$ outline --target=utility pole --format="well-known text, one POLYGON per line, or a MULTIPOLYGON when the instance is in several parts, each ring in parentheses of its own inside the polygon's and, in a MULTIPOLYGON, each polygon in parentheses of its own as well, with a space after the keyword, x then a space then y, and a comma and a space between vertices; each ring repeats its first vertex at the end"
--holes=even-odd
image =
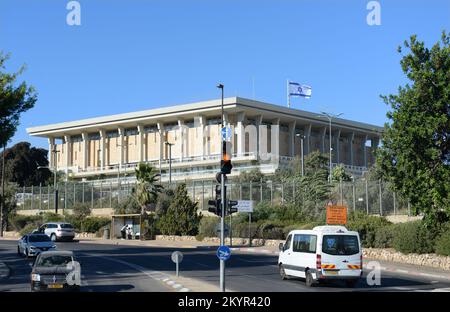
MULTIPOLYGON (((222 206, 221 213, 221 221, 220 226, 221 230, 220 241, 220 245, 223 246, 225 245, 225 237, 224 233, 225 227, 225 221, 226 199, 226 190, 225 181, 226 175, 223 173, 221 173, 221 191, 222 195, 221 202, 222 206)), ((221 90, 221 126, 222 130, 225 126, 224 105, 224 85, 220 83, 217 87, 221 90)), ((220 260, 220 291, 223 292, 225 291, 225 260, 220 260)), ((223 144, 221 140, 221 145, 223 144)))
POLYGON ((5 176, 4 178, 5 172, 5 155, 6 145, 5 143, 3 147, 2 160, 2 175, 1 186, 2 190, 1 201, 0 206, 1 204, 0 211, 0 237, 3 237, 4 228, 4 224, 3 215, 5 203, 4 196, 5 198, 5 176))

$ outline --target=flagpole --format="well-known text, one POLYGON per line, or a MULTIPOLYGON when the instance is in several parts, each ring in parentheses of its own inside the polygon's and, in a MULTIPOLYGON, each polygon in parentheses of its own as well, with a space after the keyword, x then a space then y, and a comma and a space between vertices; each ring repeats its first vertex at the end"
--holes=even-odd
POLYGON ((290 108, 290 99, 289 84, 289 79, 287 79, 287 107, 290 108))

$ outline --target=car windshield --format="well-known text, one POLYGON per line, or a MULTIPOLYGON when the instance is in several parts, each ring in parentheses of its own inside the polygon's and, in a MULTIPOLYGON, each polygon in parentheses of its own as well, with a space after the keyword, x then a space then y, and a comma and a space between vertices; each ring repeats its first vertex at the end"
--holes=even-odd
POLYGON ((43 267, 64 266, 71 262, 73 258, 69 255, 48 255, 44 256, 42 255, 39 259, 36 265, 39 266, 43 267))
POLYGON ((60 224, 60 227, 66 229, 71 229, 74 227, 70 224, 66 223, 67 224, 60 224))
POLYGON ((324 235, 323 240, 322 247, 322 251, 327 254, 334 255, 353 255, 359 253, 359 245, 357 236, 353 235, 324 235))
POLYGON ((29 242, 45 242, 50 241, 50 238, 46 235, 30 235, 29 238, 29 242))

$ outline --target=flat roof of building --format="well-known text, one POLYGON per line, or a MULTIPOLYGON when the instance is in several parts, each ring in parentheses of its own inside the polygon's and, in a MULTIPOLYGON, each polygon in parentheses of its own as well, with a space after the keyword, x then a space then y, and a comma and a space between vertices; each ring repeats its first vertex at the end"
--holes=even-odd
MULTIPOLYGON (((134 127, 138 124, 155 124, 162 121, 164 123, 175 121, 179 119, 187 119, 199 116, 211 117, 216 116, 221 107, 221 99, 211 100, 179 105, 175 105, 147 110, 127 113, 110 115, 52 124, 27 128, 27 132, 32 136, 49 137, 59 137, 65 135, 69 135, 78 134, 82 131, 90 132, 102 129, 108 130, 120 127, 134 127)), ((318 116, 319 114, 293 108, 290 108, 258 101, 239 97, 230 97, 224 99, 224 109, 226 113, 233 113, 244 112, 249 116, 263 115, 263 118, 270 119, 280 118, 280 122, 288 122, 294 120, 301 121, 298 123, 305 124, 312 122, 316 125, 328 125, 328 120, 322 117, 318 116)), ((383 130, 383 127, 355 121, 339 118, 333 118, 332 123, 334 127, 338 126, 342 129, 379 136, 383 130)))

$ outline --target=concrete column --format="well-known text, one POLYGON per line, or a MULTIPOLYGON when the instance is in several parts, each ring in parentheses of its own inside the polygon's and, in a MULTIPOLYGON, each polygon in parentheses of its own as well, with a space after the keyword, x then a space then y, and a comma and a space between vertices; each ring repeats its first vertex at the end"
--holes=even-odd
POLYGON ((306 155, 310 153, 310 141, 312 126, 312 124, 307 124, 309 125, 305 125, 304 132, 305 137, 304 146, 304 155, 306 155))
POLYGON ((349 137, 349 142, 350 146, 349 150, 350 154, 350 165, 353 166, 354 166, 354 154, 353 143, 355 135, 355 134, 356 133, 352 132, 349 137))
POLYGON ((71 157, 72 151, 72 147, 71 138, 69 135, 65 135, 64 137, 65 145, 64 143, 65 149, 65 164, 66 170, 65 168, 66 178, 67 176, 69 167, 71 166, 72 161, 71 157))
POLYGON ((205 129, 205 121, 206 121, 204 116, 197 116, 195 117, 194 118, 194 127, 196 127, 196 135, 195 137, 196 141, 196 145, 197 147, 199 143, 200 145, 200 149, 199 153, 203 160, 206 151, 205 144, 205 135, 204 137, 205 129))
POLYGON ((326 151, 325 144, 327 128, 329 127, 323 127, 320 132, 321 138, 321 153, 323 153, 324 154, 329 152, 329 150, 326 151))
POLYGON ((118 135, 119 158, 118 163, 119 161, 119 167, 121 170, 124 164, 124 128, 119 126, 118 131, 119 137, 118 135))
POLYGON ((54 167, 56 162, 55 157, 55 153, 53 153, 53 151, 55 148, 55 138, 48 138, 49 149, 48 154, 49 152, 49 163, 50 167, 54 167))
POLYGON ((104 169, 106 165, 105 156, 105 142, 106 136, 105 129, 104 131, 103 129, 99 131, 100 135, 100 169, 102 170, 104 169))
POLYGON ((89 157, 89 141, 88 134, 85 132, 83 132, 82 135, 82 169, 87 169, 88 165, 89 157))
POLYGON ((159 143, 160 143, 159 152, 159 163, 160 173, 161 171, 161 164, 163 160, 164 155, 163 151, 164 143, 164 126, 163 124, 158 122, 157 125, 158 130, 160 138, 159 143))
POLYGON ((336 162, 338 165, 340 162, 340 140, 341 130, 337 128, 335 138, 336 142, 335 146, 336 162))
POLYGON ((277 118, 272 121, 271 130, 271 154, 272 160, 277 161, 278 161, 280 154, 279 142, 280 140, 280 120, 281 119, 277 118))
POLYGON ((184 121, 182 120, 178 120, 179 130, 180 136, 179 140, 180 156, 180 162, 184 161, 183 160, 184 154, 185 148, 186 150, 185 143, 185 137, 186 137, 184 129, 184 121))
POLYGON ((289 154, 292 158, 293 157, 295 156, 295 142, 296 136, 295 138, 296 121, 294 121, 289 124, 289 154))
POLYGON ((237 147, 237 153, 239 156, 245 153, 245 131, 244 127, 245 113, 243 112, 238 112, 236 118, 236 125, 237 143, 236 141, 237 147))
POLYGON ((262 115, 259 115, 255 117, 255 122, 257 137, 257 147, 256 151, 257 155, 257 159, 260 159, 261 152, 261 148, 262 144, 265 144, 266 148, 266 150, 262 152, 268 152, 267 149, 268 144, 267 139, 267 132, 265 133, 263 133, 261 125, 262 125, 263 117, 262 115), (262 141, 266 140, 265 141, 265 142, 262 141))
POLYGON ((138 151, 138 162, 143 162, 144 160, 144 126, 140 124, 137 125, 138 133, 137 139, 138 151))
POLYGON ((362 140, 363 154, 363 165, 366 167, 368 167, 368 163, 367 152, 366 143, 368 139, 368 135, 365 135, 364 138, 363 142, 362 140))

